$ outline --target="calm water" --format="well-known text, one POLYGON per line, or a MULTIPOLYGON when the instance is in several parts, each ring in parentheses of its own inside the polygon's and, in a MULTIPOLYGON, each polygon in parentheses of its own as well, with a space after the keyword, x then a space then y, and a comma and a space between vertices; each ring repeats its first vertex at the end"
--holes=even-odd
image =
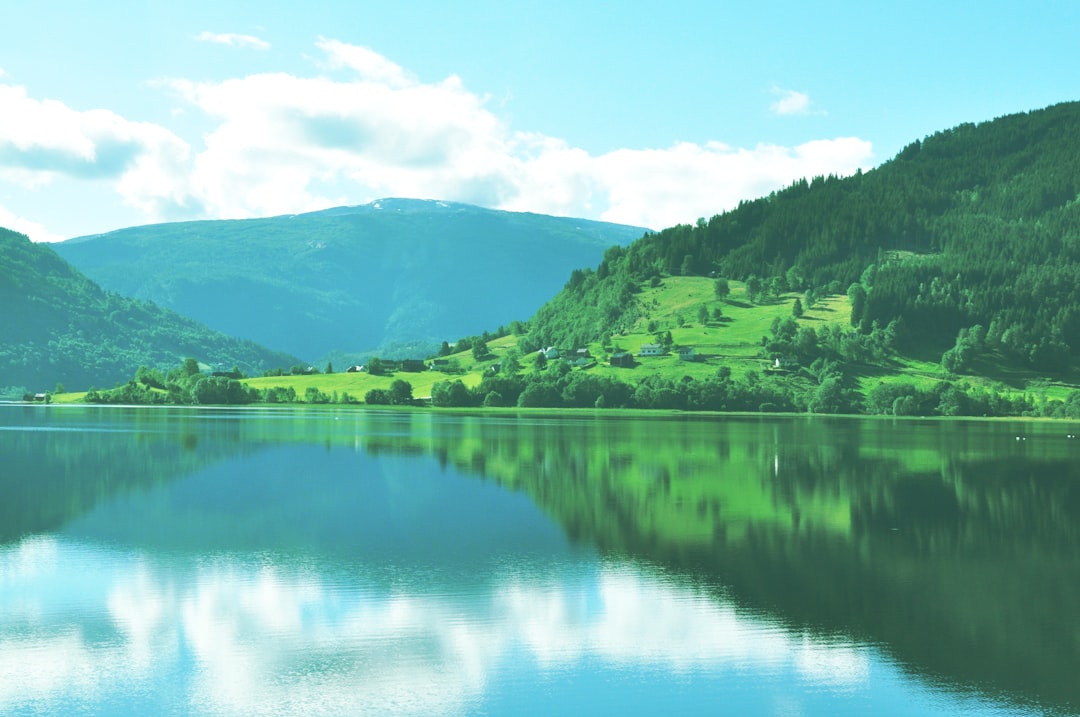
POLYGON ((0 714, 355 715, 519 714, 948 715, 1074 714, 1080 712, 1080 448, 1077 424, 736 417, 469 416, 325 410, 207 410, 0 406, 0 714))

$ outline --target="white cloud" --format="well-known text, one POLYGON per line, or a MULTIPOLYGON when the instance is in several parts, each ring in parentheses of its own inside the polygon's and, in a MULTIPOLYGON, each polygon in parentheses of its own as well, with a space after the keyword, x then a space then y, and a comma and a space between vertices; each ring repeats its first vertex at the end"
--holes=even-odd
POLYGON ((416 78, 396 64, 367 47, 346 44, 336 40, 320 38, 316 45, 327 54, 327 66, 334 69, 349 68, 367 80, 384 83, 394 87, 404 87, 417 84, 416 78))
POLYGON ((3 206, 0 206, 0 226, 23 234, 35 242, 53 242, 60 241, 65 238, 51 232, 42 224, 18 216, 3 206))
POLYGON ((21 86, 0 84, 0 153, 0 178, 36 188, 45 185, 58 176, 115 182, 123 201, 155 217, 167 214, 167 209, 178 202, 184 203, 183 193, 176 188, 182 177, 189 150, 186 143, 166 128, 150 123, 130 121, 108 110, 77 111, 58 101, 33 99, 21 86))
MULTIPOLYGON (((184 102, 178 113, 211 123, 199 146, 193 147, 164 126, 132 121, 106 110, 76 111, 57 101, 30 98, 22 87, 0 83, 0 178, 23 189, 43 186, 58 175, 112 184, 124 203, 141 211, 147 222, 187 218, 239 218, 300 212, 394 196, 455 200, 495 208, 604 219, 658 229, 712 215, 802 178, 819 174, 849 174, 872 160, 871 144, 855 138, 824 139, 794 147, 733 148, 718 142, 680 143, 664 148, 627 148, 596 156, 557 137, 516 131, 489 106, 490 98, 470 91, 456 75, 428 83, 369 48, 320 37, 322 75, 307 77, 284 73, 265 73, 213 82, 172 79, 151 83, 175 91, 184 102)), ((786 111, 811 110, 808 96, 784 90, 776 106, 786 111)), ((238 43, 241 36, 204 34, 205 41, 238 43)))
POLYGON ((791 148, 767 145, 751 149, 734 149, 719 143, 681 143, 665 149, 625 149, 598 156, 543 134, 515 132, 487 107, 488 98, 469 91, 456 75, 436 83, 423 83, 400 66, 368 48, 321 38, 316 45, 326 54, 324 68, 345 74, 308 78, 280 73, 254 75, 218 83, 170 82, 188 102, 219 121, 196 159, 190 186, 198 188, 196 202, 214 216, 239 217, 298 212, 344 202, 357 203, 388 195, 447 199, 506 209, 600 218, 658 228, 711 215, 808 175, 850 173, 871 161, 871 144, 851 137, 827 140, 791 148))
POLYGON ((781 116, 816 114, 823 114, 811 110, 811 99, 807 93, 775 87, 771 92, 779 98, 769 107, 774 114, 781 116))
POLYGON ((743 199, 760 197, 799 178, 830 174, 847 175, 866 165, 872 157, 872 145, 855 137, 810 142, 791 148, 773 145, 760 145, 753 149, 735 149, 719 143, 696 144, 681 143, 664 150, 618 150, 597 159, 598 174, 609 193, 608 207, 601 215, 604 220, 659 228, 693 221, 699 217, 708 217, 735 206, 743 199))
POLYGON ((196 41, 227 45, 229 46, 261 50, 269 50, 271 46, 270 43, 257 37, 249 35, 230 33, 213 33, 209 31, 204 31, 194 38, 196 41))

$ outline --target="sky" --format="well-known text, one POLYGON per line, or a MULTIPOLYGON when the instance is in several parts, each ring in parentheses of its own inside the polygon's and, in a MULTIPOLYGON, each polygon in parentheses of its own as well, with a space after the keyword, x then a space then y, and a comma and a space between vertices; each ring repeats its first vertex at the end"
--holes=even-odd
POLYGON ((900 3, 832 2, 589 2, 585 0, 426 2, 141 1, 0 0, 0 225, 44 242, 164 221, 272 216, 399 197, 460 201, 492 208, 598 219, 658 229, 711 216, 805 177, 872 169, 912 141, 949 127, 1080 99, 1080 2, 915 1, 900 3))

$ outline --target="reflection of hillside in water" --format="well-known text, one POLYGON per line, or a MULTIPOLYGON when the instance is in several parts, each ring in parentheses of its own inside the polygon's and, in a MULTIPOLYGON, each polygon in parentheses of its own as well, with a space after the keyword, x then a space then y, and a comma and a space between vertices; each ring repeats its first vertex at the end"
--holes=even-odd
POLYGON ((919 673, 1063 705, 1080 706, 1080 685, 1074 681, 1075 665, 1080 664, 1080 638, 1070 626, 1080 622, 1080 464, 1075 459, 1080 443, 1065 438, 1071 428, 1060 424, 925 422, 792 418, 735 417, 712 420, 574 420, 514 428, 480 422, 464 426, 461 435, 433 447, 460 470, 479 472, 528 493, 574 536, 615 554, 631 555, 687 573, 750 605, 797 625, 882 643, 919 673))
MULTIPOLYGON (((158 526, 153 549, 192 554, 215 549, 254 551, 265 545, 340 564, 342 546, 358 543, 346 530, 310 520, 320 510, 347 511, 354 520, 376 521, 375 513, 356 512, 349 482, 320 486, 296 481, 297 469, 274 475, 281 444, 322 448, 329 457, 367 454, 364 460, 415 472, 416 456, 433 455, 441 465, 518 490, 548 514, 575 540, 621 559, 631 556, 687 577, 701 589, 818 635, 845 635, 882 645, 918 673, 1077 710, 1080 688, 1073 681, 1073 667, 1080 662, 1080 639, 1070 626, 1080 621, 1080 582, 1075 571, 1080 551, 1080 445, 1065 438, 1066 425, 751 417, 699 418, 628 418, 577 414, 558 417, 343 411, 161 412, 136 408, 117 425, 88 410, 81 418, 73 412, 69 428, 91 425, 92 431, 38 431, 46 436, 0 433, 8 469, 0 477, 3 516, 4 538, 70 526, 78 533, 125 539, 127 521, 158 526), (214 505, 242 506, 250 484, 229 478, 240 456, 260 474, 261 502, 245 512, 215 511, 214 505), (192 508, 178 520, 174 509, 186 499, 192 508), (40 491, 22 484, 29 476, 40 476, 40 491), (173 504, 154 506, 164 493, 173 504)), ((373 554, 398 550, 402 563, 422 558, 428 532, 386 525, 386 541, 368 546, 373 554)), ((475 493, 467 506, 439 495, 443 509, 472 521, 498 521, 496 506, 475 493)), ((427 560, 453 559, 476 547, 445 541, 427 560)), ((392 481, 404 501, 412 492, 409 481, 392 481)), ((66 428, 59 411, 52 428, 66 428)))
POLYGON ((239 423, 223 421, 206 431, 191 411, 159 409, 111 407, 0 406, 0 454, 4 463, 0 476, 0 544, 27 535, 60 529, 69 521, 117 495, 146 490, 191 473, 214 461, 253 448, 242 444, 239 423))

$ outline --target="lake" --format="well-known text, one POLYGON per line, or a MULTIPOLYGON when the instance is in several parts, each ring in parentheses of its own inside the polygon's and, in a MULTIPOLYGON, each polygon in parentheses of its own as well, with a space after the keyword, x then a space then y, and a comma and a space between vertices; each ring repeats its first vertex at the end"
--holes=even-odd
POLYGON ((0 714, 124 715, 516 715, 520 714, 1003 715, 1080 714, 1080 425, 1061 422, 900 420, 799 416, 633 416, 598 413, 470 415, 419 411, 134 408, 0 405, 0 714))

